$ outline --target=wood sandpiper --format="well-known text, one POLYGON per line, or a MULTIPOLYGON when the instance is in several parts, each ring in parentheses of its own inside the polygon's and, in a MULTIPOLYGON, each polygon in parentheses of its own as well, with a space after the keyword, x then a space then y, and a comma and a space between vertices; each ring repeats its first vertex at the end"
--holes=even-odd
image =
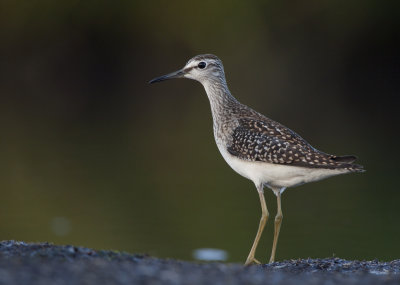
POLYGON ((213 120, 214 137, 219 150, 225 160, 233 170, 252 181, 255 185, 260 198, 262 214, 256 236, 245 264, 260 263, 255 257, 256 249, 269 216, 264 196, 264 185, 272 190, 277 198, 277 213, 275 217, 273 246, 269 263, 274 262, 278 239, 283 216, 281 206, 281 195, 286 188, 301 185, 305 183, 316 181, 332 176, 354 172, 364 172, 363 167, 353 163, 357 158, 351 155, 339 156, 328 154, 317 150, 296 133, 283 125, 268 118, 239 102, 231 95, 226 82, 224 70, 222 62, 217 56, 209 54, 195 56, 189 60, 183 68, 175 72, 153 79, 148 83, 153 83, 175 78, 186 78, 195 80, 201 83, 205 89, 210 102, 213 120))

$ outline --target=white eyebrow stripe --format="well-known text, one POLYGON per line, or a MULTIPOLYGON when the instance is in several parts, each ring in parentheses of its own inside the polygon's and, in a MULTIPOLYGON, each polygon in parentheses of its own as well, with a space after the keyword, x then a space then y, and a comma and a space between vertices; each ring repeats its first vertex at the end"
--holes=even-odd
POLYGON ((190 61, 192 62, 188 62, 185 67, 186 68, 193 68, 197 66, 198 62, 196 61, 190 61))

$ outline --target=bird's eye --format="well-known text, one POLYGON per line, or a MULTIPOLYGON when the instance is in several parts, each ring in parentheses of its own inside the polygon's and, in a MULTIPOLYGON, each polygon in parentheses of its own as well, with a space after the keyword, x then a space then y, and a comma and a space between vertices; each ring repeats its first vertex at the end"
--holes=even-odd
POLYGON ((201 62, 198 64, 198 68, 203 69, 206 67, 206 62, 201 62))

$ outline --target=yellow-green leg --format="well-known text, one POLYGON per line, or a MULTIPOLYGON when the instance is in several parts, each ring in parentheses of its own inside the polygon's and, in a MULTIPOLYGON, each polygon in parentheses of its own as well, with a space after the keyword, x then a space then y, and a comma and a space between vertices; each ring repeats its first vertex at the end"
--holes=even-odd
POLYGON ((281 207, 281 193, 282 192, 279 191, 275 192, 277 197, 277 213, 275 218, 275 222, 274 237, 272 250, 270 259, 269 263, 275 262, 274 261, 275 259, 276 249, 278 241, 280 229, 283 217, 281 207))
POLYGON ((261 185, 257 187, 257 191, 258 191, 261 204, 261 208, 262 212, 257 233, 251 249, 249 254, 245 263, 245 265, 248 265, 254 262, 260 264, 260 262, 259 261, 255 259, 255 253, 261 236, 269 216, 264 196, 263 185, 261 185))

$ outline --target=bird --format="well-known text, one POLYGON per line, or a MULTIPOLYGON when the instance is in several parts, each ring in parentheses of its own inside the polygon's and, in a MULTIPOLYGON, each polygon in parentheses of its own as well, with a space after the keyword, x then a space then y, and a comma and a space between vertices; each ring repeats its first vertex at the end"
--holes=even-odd
POLYGON ((244 265, 261 264, 255 257, 256 250, 263 231, 268 220, 269 214, 264 195, 264 187, 270 188, 276 196, 277 202, 277 211, 274 222, 274 234, 271 255, 268 263, 275 263, 276 250, 283 217, 281 205, 281 194, 288 188, 342 174, 365 171, 363 166, 353 163, 358 157, 351 155, 345 155, 341 156, 325 153, 316 149, 294 131, 239 102, 231 93, 228 87, 222 62, 218 57, 212 54, 201 54, 190 59, 183 68, 171 73, 149 80, 150 84, 176 78, 183 78, 190 79, 200 82, 203 86, 209 99, 213 121, 213 131, 216 144, 222 156, 229 166, 236 172, 254 183, 259 196, 261 207, 261 217, 255 238, 244 265))

